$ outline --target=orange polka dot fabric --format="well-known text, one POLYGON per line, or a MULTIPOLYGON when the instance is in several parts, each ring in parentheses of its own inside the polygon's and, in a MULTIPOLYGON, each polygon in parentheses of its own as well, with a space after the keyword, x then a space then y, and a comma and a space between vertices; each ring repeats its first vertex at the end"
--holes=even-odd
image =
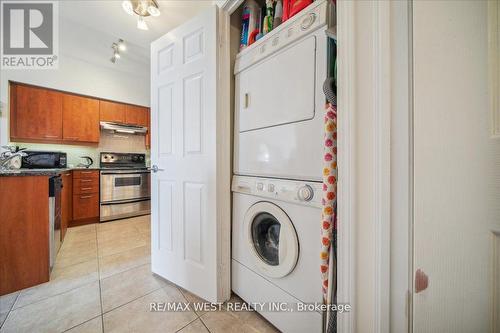
POLYGON ((320 269, 322 280, 323 301, 327 304, 330 250, 334 239, 334 232, 336 229, 336 210, 337 188, 337 112, 336 105, 326 104, 326 111, 324 120, 325 128, 324 140, 323 173, 322 224, 321 235, 322 243, 322 247, 320 255, 321 261, 320 269))

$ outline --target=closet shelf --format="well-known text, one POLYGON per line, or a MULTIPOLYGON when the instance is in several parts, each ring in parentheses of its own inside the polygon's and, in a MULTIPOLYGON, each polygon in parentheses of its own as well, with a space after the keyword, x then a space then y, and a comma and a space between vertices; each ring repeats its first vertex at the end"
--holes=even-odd
POLYGON ((234 74, 236 74, 260 60, 280 50, 303 37, 318 29, 328 27, 331 22, 334 22, 331 11, 329 9, 329 0, 321 0, 314 2, 298 14, 289 19, 257 41, 240 52, 236 55, 234 70, 234 74))
MULTIPOLYGON (((272 46, 279 46, 276 44, 283 44, 282 40, 287 39, 292 40, 296 36, 308 32, 321 26, 320 22, 324 24, 328 22, 330 18, 326 18, 326 7, 325 3, 329 0, 323 0, 314 2, 293 17, 289 19, 267 34, 249 46, 240 51, 237 55, 236 58, 243 56, 264 45, 268 41, 272 40, 272 46)), ((262 49, 261 47, 261 52, 266 52, 262 49)))

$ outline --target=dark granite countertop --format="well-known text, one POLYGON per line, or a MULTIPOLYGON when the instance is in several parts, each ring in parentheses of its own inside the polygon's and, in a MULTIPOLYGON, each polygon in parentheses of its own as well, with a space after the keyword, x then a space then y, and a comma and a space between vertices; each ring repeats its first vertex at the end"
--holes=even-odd
POLYGON ((100 168, 59 168, 57 169, 28 169, 6 170, 0 170, 0 177, 4 176, 55 176, 61 173, 74 170, 100 170, 100 168))

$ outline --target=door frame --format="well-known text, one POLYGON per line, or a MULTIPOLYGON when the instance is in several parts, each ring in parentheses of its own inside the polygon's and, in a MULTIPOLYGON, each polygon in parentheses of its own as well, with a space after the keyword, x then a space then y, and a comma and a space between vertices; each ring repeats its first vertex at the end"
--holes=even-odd
MULTIPOLYGON (((372 2, 370 9, 372 20, 370 27, 356 19, 359 3, 348 0, 337 0, 338 79, 341 83, 337 92, 338 104, 341 108, 338 114, 338 197, 343 199, 338 201, 337 262, 337 299, 339 303, 349 303, 353 310, 337 317, 338 332, 356 332, 360 318, 356 316, 356 299, 362 296, 357 293, 359 283, 355 267, 367 259, 374 263, 373 289, 373 332, 389 332, 394 317, 408 322, 408 332, 411 329, 411 298, 412 282, 411 275, 412 185, 412 110, 411 81, 407 82, 410 88, 408 100, 397 111, 407 114, 409 124, 393 118, 391 113, 396 111, 393 106, 394 88, 398 80, 393 78, 394 73, 401 80, 411 79, 411 61, 405 74, 395 73, 391 55, 396 54, 391 43, 395 29, 407 29, 410 56, 411 52, 411 0, 406 2, 410 23, 402 26, 397 22, 393 22, 391 14, 394 10, 390 1, 372 2), (363 253, 356 253, 357 240, 357 212, 360 208, 357 202, 357 180, 356 168, 361 166, 356 161, 357 141, 357 102, 356 87, 362 79, 357 80, 359 61, 370 63, 374 69, 372 76, 374 121, 369 124, 374 132, 372 148, 374 153, 372 212, 375 233, 371 234, 373 250, 369 257, 363 253), (396 230, 390 224, 394 220, 391 209, 395 203, 393 184, 404 183, 403 191, 408 191, 408 203, 403 212, 404 220, 397 222, 407 226, 396 230), (356 59, 357 43, 368 41, 356 41, 356 29, 364 24, 363 28, 370 28, 372 32, 371 42, 374 56, 369 59, 356 59), (409 177, 394 173, 391 141, 399 138, 407 139, 409 144, 401 153, 406 156, 394 167, 408 173, 409 177), (391 295, 398 291, 390 281, 396 278, 407 282, 404 302, 407 308, 395 310, 391 305, 391 295), (394 253, 404 253, 397 262, 392 262, 394 253), (397 126, 406 126, 404 130, 391 135, 397 126), (392 240, 399 237, 409 241, 395 244, 392 240), (399 266, 398 275, 391 273, 395 266, 399 266)), ((220 23, 220 57, 221 105, 227 114, 231 114, 231 94, 230 49, 224 41, 229 41, 230 16, 245 0, 222 0, 217 2, 221 8, 220 23)))
POLYGON ((395 20, 399 13, 391 1, 380 1, 363 3, 347 0, 337 0, 338 70, 339 81, 345 83, 338 86, 338 102, 340 107, 338 115, 339 189, 338 214, 339 218, 338 233, 338 303, 349 302, 354 312, 338 315, 338 332, 357 332, 364 314, 356 315, 357 306, 356 301, 364 297, 357 292, 360 285, 367 285, 369 279, 373 279, 368 298, 372 300, 370 312, 373 316, 371 331, 376 332, 390 332, 395 322, 403 323, 408 333, 412 331, 412 283, 413 177, 413 134, 412 57, 412 0, 406 1, 399 10, 407 12, 406 21, 395 20), (357 91, 361 81, 366 80, 357 68, 368 66, 372 69, 371 80, 372 122, 359 124, 357 99, 366 97, 357 91), (368 240, 372 247, 372 253, 357 252, 360 241, 358 228, 368 225, 358 220, 358 210, 368 208, 363 204, 369 204, 373 232, 368 240), (363 147, 373 150, 372 165, 360 165, 355 154, 362 151, 356 137, 360 128, 370 127, 373 134, 371 147, 363 147), (360 204, 358 200, 361 188, 356 169, 372 168, 371 202, 360 204), (365 262, 373 262, 373 276, 357 277, 356 266, 365 262), (358 50, 359 44, 371 44, 372 55, 364 58, 358 50), (371 40, 357 40, 357 30, 371 30, 371 40), (404 31, 398 44, 394 33, 399 30, 404 31), (371 20, 366 23, 359 19, 360 15, 371 16, 371 20), (407 52, 401 52, 401 40, 407 43, 407 52), (404 139, 405 145, 399 147, 397 151, 394 143, 404 139), (406 99, 397 100, 398 92, 408 94, 406 99), (398 286, 393 281, 402 281, 398 286), (407 62, 401 64, 402 58, 407 62))
MULTIPOLYGON (((343 112, 339 113, 337 128, 339 136, 338 143, 338 197, 344 199, 338 201, 338 215, 340 223, 338 229, 337 251, 338 271, 343 272, 337 276, 338 303, 348 303, 355 308, 354 302, 355 296, 355 250, 353 219, 355 212, 354 174, 351 169, 355 166, 355 157, 351 152, 355 142, 354 121, 353 116, 355 104, 354 85, 355 63, 354 59, 355 43, 353 31, 355 22, 354 3, 348 0, 339 0, 336 8, 338 21, 344 29, 338 29, 337 33, 338 43, 343 45, 337 55, 338 67, 346 70, 339 70, 338 80, 346 83, 343 88, 339 88, 337 96, 339 105, 342 105, 343 112)), ((221 99, 225 113, 231 114, 231 91, 230 50, 226 43, 221 43, 230 39, 230 16, 245 0, 222 0, 220 6, 222 12, 219 17, 221 30, 220 54, 221 64, 220 68, 221 72, 220 81, 223 87, 222 91, 223 99, 221 99)), ((337 319, 339 332, 355 332, 354 316, 349 312, 345 312, 337 319)), ((318 268, 318 276, 320 276, 319 267, 318 268)))

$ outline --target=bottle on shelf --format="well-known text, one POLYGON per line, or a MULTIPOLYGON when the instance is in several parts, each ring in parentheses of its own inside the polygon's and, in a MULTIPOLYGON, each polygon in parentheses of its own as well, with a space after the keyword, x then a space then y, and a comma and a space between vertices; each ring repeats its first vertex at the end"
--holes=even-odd
POLYGON ((249 45, 250 36, 257 28, 257 22, 259 15, 260 8, 259 7, 255 0, 247 0, 243 8, 242 19, 242 25, 240 43, 240 51, 249 45))
POLYGON ((273 29, 277 27, 282 23, 283 9, 282 2, 281 0, 277 0, 276 2, 274 16, 273 25, 273 29))
POLYGON ((266 0, 266 15, 264 19, 263 29, 263 33, 264 35, 272 31, 273 27, 273 21, 274 13, 273 0, 266 0))

